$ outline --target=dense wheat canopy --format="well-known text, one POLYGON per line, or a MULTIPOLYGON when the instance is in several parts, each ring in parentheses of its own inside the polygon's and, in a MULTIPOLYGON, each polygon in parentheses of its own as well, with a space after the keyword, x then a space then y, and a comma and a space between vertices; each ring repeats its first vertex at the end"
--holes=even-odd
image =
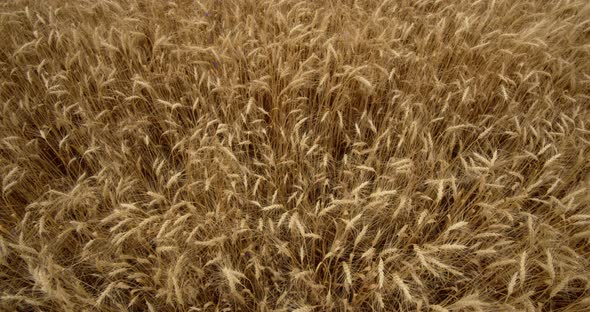
POLYGON ((179 1, 145 0, 14 0, 0 2, 0 311, 12 311, 586 311, 590 305, 590 5, 587 0, 481 0, 477 1, 405 0, 231 0, 179 1))

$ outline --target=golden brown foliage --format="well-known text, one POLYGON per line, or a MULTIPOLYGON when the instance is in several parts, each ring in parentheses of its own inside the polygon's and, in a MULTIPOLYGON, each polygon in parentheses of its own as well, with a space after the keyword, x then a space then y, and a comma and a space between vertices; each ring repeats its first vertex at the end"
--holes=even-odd
POLYGON ((118 1, 14 0, 0 3, 0 178, 0 309, 30 311, 361 311, 374 310, 469 311, 584 311, 590 303, 590 3, 585 0, 375 1, 219 0, 197 1, 125 0, 118 1))

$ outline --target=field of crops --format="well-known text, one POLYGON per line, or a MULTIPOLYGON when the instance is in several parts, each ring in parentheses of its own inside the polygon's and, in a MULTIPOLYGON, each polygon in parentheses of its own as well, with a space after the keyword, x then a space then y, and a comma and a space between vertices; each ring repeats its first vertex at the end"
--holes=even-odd
POLYGON ((0 2, 0 311, 586 311, 590 305, 590 3, 586 0, 416 0, 202 0, 16 0, 0 2))

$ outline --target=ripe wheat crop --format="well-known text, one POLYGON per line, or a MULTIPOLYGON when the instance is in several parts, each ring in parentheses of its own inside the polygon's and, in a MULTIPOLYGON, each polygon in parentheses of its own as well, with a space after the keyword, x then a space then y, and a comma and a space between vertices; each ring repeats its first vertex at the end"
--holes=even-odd
POLYGON ((586 0, 418 0, 196 0, 13 0, 0 2, 0 311, 590 311, 590 3, 586 0))

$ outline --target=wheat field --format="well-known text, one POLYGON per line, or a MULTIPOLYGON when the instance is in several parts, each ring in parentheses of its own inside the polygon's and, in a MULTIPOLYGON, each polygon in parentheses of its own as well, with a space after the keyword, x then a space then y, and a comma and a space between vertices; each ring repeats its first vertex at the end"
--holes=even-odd
POLYGON ((16 0, 0 2, 0 311, 590 311, 590 3, 586 0, 416 0, 278 0, 73 0, 16 0))

